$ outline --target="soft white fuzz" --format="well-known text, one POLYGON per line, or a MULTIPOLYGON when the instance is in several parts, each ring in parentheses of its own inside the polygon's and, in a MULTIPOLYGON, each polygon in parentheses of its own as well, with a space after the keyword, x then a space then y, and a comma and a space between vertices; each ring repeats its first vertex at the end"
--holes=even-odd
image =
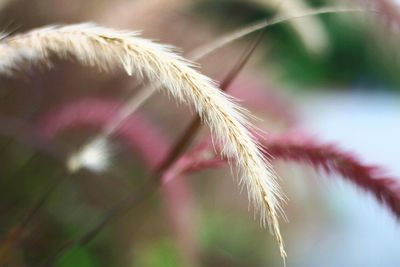
POLYGON ((105 171, 109 166, 110 158, 109 160, 110 152, 110 146, 106 138, 98 138, 84 146, 78 151, 70 156, 67 162, 67 166, 68 170, 72 173, 76 172, 84 168, 92 171, 98 173, 105 171))
POLYGON ((280 207, 282 196, 270 163, 262 156, 259 145, 248 131, 250 126, 243 114, 243 110, 232 101, 229 97, 219 90, 212 81, 192 68, 191 64, 177 54, 172 52, 170 47, 137 37, 137 33, 118 31, 89 24, 45 27, 23 34, 13 36, 3 39, 0 43, 0 72, 7 73, 14 69, 20 68, 27 63, 34 62, 49 63, 52 54, 62 58, 73 58, 86 65, 96 66, 103 70, 112 70, 122 66, 129 75, 134 74, 145 77, 152 82, 161 83, 172 96, 181 102, 186 102, 193 106, 206 124, 210 127, 215 141, 223 146, 223 155, 235 161, 240 171, 241 183, 245 184, 248 190, 250 198, 261 215, 262 224, 269 224, 279 243, 282 257, 285 253, 277 219, 280 207))

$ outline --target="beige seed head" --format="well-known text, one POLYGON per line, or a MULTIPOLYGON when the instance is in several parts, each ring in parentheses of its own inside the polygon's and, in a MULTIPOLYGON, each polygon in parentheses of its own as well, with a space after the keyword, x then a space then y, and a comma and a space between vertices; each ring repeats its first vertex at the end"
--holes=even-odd
POLYGON ((276 176, 269 162, 263 157, 259 146, 250 133, 251 126, 243 114, 243 110, 229 97, 218 89, 210 79, 196 71, 189 62, 173 52, 171 48, 139 37, 137 33, 118 31, 89 24, 77 24, 79 25, 45 27, 27 33, 9 37, 0 41, 0 72, 9 73, 27 63, 49 63, 51 54, 63 58, 73 58, 86 65, 95 66, 105 71, 113 70, 118 67, 123 67, 129 75, 134 74, 147 78, 153 82, 162 84, 169 94, 179 101, 187 103, 194 107, 203 120, 210 128, 215 141, 223 146, 222 154, 237 163, 242 182, 247 188, 250 198, 261 215, 261 222, 270 226, 279 243, 282 257, 286 255, 284 250, 277 217, 280 210, 280 204, 282 197, 276 180, 276 176))

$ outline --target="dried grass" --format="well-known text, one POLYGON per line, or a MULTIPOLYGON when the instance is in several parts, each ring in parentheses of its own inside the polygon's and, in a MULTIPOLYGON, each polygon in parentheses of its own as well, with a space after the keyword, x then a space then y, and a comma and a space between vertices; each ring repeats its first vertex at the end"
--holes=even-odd
MULTIPOLYGON (((217 50, 254 32, 273 25, 300 18, 305 18, 317 15, 329 13, 356 12, 366 12, 369 10, 331 7, 326 7, 309 11, 302 10, 296 12, 290 5, 290 12, 283 12, 283 14, 276 17, 271 20, 264 20, 227 34, 194 50, 189 56, 191 59, 196 61, 203 58, 217 50)), ((150 98, 157 89, 160 89, 160 84, 156 85, 153 84, 142 88, 138 95, 133 96, 132 98, 128 100, 117 117, 116 121, 106 127, 99 138, 102 138, 113 133, 129 115, 133 113, 150 98)))
POLYGON ((253 138, 248 129, 250 125, 243 115, 244 110, 239 107, 226 95, 218 89, 210 79, 194 70, 189 62, 171 51, 170 47, 154 43, 148 40, 139 38, 136 33, 118 31, 89 24, 45 27, 31 31, 27 33, 4 38, 0 44, 0 73, 12 73, 12 70, 20 68, 27 63, 34 62, 49 64, 52 55, 64 58, 73 58, 86 65, 95 66, 102 70, 109 71, 122 66, 128 74, 136 74, 153 82, 160 82, 174 98, 182 102, 190 103, 196 110, 203 120, 210 128, 217 143, 223 145, 222 155, 236 162, 241 176, 241 183, 245 184, 249 193, 249 197, 261 215, 261 221, 264 226, 267 222, 278 240, 282 257, 286 256, 279 228, 278 217, 282 196, 270 163, 264 157, 257 142, 253 138))

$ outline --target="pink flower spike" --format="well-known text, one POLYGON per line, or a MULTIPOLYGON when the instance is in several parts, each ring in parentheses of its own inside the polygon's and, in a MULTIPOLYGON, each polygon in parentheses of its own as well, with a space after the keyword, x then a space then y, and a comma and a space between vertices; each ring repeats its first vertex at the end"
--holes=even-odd
MULTIPOLYGON (((372 194, 379 202, 388 207, 397 218, 400 219, 400 180, 385 175, 383 170, 379 167, 365 164, 350 153, 344 151, 336 145, 323 143, 317 141, 309 136, 300 134, 287 134, 281 135, 262 137, 259 141, 266 149, 266 156, 276 160, 293 161, 302 164, 306 164, 318 170, 322 170, 329 174, 338 173, 346 180, 352 183, 358 187, 372 194)), ((209 168, 218 168, 222 166, 222 160, 215 156, 210 158, 212 148, 209 144, 208 148, 204 146, 197 147, 191 152, 183 156, 170 171, 176 176, 178 171, 187 174, 200 171, 209 168)))
POLYGON ((382 168, 374 165, 368 165, 364 163, 350 153, 344 151, 334 144, 323 144, 310 137, 298 135, 289 135, 270 137, 263 142, 271 155, 277 159, 288 160, 308 164, 317 169, 323 169, 327 174, 338 173, 345 179, 354 184, 358 187, 372 194, 379 202, 388 207, 397 218, 400 219, 400 183, 399 179, 394 178, 387 176, 382 168))

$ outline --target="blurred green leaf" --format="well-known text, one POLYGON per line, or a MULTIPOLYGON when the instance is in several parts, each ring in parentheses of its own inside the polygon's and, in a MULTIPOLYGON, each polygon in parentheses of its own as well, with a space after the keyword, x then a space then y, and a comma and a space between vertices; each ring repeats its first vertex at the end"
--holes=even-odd
POLYGON ((172 241, 168 239, 163 239, 165 240, 160 240, 152 244, 143 251, 137 254, 136 263, 134 266, 147 267, 157 267, 161 266, 166 267, 182 267, 181 263, 179 259, 179 253, 177 249, 172 241))
POLYGON ((94 259, 87 249, 79 247, 78 247, 69 251, 63 255, 61 257, 56 263, 55 266, 58 267, 92 267, 99 266, 94 259))

